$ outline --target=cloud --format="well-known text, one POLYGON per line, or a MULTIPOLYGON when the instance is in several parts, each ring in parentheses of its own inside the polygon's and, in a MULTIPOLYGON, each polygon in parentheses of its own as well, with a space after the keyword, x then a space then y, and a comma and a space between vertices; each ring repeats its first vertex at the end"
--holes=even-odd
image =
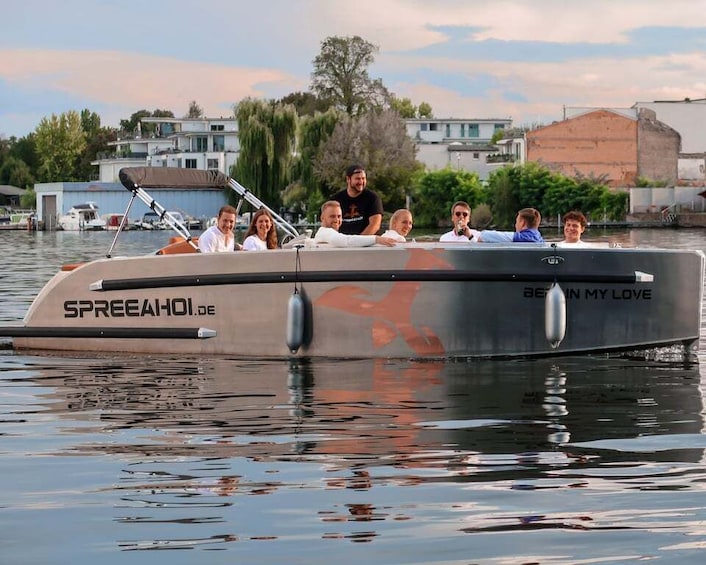
MULTIPOLYGON (((232 104, 246 97, 263 97, 268 89, 282 88, 288 93, 294 86, 305 87, 298 78, 280 70, 228 66, 180 60, 174 58, 115 51, 58 51, 19 49, 10 50, 0 50, 0 76, 7 83, 27 91, 38 89, 54 91, 65 95, 59 97, 61 104, 66 104, 67 99, 79 101, 86 107, 93 110, 96 105, 117 108, 117 112, 113 111, 113 125, 117 125, 116 119, 125 118, 138 109, 169 109, 186 113, 190 100, 196 100, 208 116, 230 115, 232 104)), ((77 108, 53 107, 49 98, 46 114, 58 113, 77 108)))

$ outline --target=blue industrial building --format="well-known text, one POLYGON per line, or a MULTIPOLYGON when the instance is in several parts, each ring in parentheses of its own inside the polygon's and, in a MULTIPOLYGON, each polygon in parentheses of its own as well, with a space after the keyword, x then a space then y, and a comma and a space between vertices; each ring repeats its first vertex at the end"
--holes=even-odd
MULTIPOLYGON (((132 194, 121 183, 101 182, 56 182, 35 184, 37 199, 37 216, 47 230, 56 229, 59 217, 67 213, 69 209, 76 205, 92 202, 97 205, 100 215, 109 214, 124 214, 132 194)), ((167 210, 175 210, 197 219, 206 220, 216 216, 220 207, 227 203, 227 193, 220 189, 150 189, 149 194, 167 210)), ((141 200, 135 198, 129 214, 129 221, 134 222, 140 220, 149 209, 141 200)))

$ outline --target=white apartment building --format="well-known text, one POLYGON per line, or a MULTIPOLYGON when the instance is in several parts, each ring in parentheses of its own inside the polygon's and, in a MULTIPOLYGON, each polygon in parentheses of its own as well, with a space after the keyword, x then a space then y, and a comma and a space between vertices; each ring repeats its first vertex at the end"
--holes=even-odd
POLYGON ((417 147, 417 159, 425 165, 428 170, 436 170, 448 167, 478 173, 480 180, 487 180, 490 172, 499 166, 488 158, 499 151, 496 146, 489 145, 496 131, 505 131, 512 126, 512 119, 469 119, 447 118, 420 118, 405 120, 408 135, 413 139, 417 147))
POLYGON ((92 162, 99 167, 99 180, 103 182, 118 182, 118 174, 121 168, 140 166, 189 168, 204 170, 213 169, 229 174, 230 168, 237 160, 240 147, 236 120, 232 118, 173 118, 143 117, 141 124, 156 124, 156 134, 142 137, 139 126, 137 134, 131 137, 117 140, 109 144, 114 150, 92 162))
MULTIPOLYGON (((121 168, 139 166, 190 168, 203 170, 216 169, 228 175, 231 167, 237 160, 240 147, 236 118, 188 118, 144 117, 136 135, 110 143, 111 151, 98 157, 92 164, 99 166, 98 180, 105 182, 118 182, 118 175, 121 168), (140 129, 146 124, 154 124, 156 129, 154 134, 143 136, 140 129)), ((488 157, 499 150, 489 144, 496 131, 510 129, 512 119, 487 119, 423 118, 406 120, 406 130, 417 146, 417 157, 430 171, 447 167, 477 172, 481 179, 487 179, 490 171, 497 167, 497 163, 487 161, 488 157)))

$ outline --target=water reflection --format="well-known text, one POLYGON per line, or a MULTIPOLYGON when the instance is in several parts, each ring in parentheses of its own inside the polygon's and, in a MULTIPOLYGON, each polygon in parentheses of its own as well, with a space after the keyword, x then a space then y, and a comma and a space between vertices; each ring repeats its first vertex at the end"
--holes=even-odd
POLYGON ((703 407, 698 366, 603 357, 481 362, 435 362, 347 360, 281 362, 223 359, 14 357, 5 366, 7 381, 33 392, 34 404, 17 406, 18 437, 33 420, 54 422, 42 449, 52 457, 114 462, 114 475, 91 495, 109 498, 113 522, 125 526, 112 534, 122 550, 225 547, 235 542, 294 540, 300 536, 367 543, 444 524, 451 531, 474 534, 507 531, 568 530, 634 527, 644 513, 632 505, 622 518, 575 501, 578 492, 619 496, 627 489, 689 489, 703 479, 703 407), (508 495, 514 491, 524 498, 543 493, 572 493, 573 512, 543 495, 511 513, 508 495))
POLYGON ((144 444, 75 444, 71 450, 82 453, 98 450, 119 453, 165 454, 230 457, 235 455, 259 458, 329 461, 347 467, 367 466, 371 457, 384 457, 383 466, 439 467, 434 453, 440 444, 462 453, 495 453, 557 449, 571 443, 646 435, 701 433, 702 425, 699 366, 614 358, 575 358, 497 362, 427 362, 379 360, 353 360, 270 362, 218 359, 205 360, 141 359, 56 359, 55 366, 38 366, 29 379, 38 386, 51 388, 43 396, 46 409, 62 418, 86 420, 110 430, 149 428, 160 432, 144 444))

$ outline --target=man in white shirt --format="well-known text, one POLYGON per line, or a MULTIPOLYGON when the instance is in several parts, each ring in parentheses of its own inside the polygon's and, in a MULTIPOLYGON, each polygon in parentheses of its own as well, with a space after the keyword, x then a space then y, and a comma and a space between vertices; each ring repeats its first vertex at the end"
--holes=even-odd
POLYGON ((342 223, 342 210, 339 202, 331 200, 324 203, 321 210, 321 225, 314 238, 315 244, 327 244, 333 247, 365 247, 377 244, 388 246, 395 246, 395 241, 388 237, 373 235, 348 235, 339 233, 339 229, 342 223))
POLYGON ((581 237, 585 230, 587 225, 587 219, 581 212, 575 211, 570 211, 563 216, 563 221, 564 225, 563 230, 565 238, 563 241, 558 244, 559 246, 576 247, 582 247, 589 246, 591 245, 581 240, 581 237))
POLYGON ((477 242, 480 232, 469 227, 468 224, 471 218, 471 208, 469 204, 463 201, 459 201, 452 204, 451 214, 451 218, 454 228, 450 231, 442 235, 439 240, 441 242, 477 242))
MULTIPOLYGON (((212 226, 205 231, 199 236, 198 243, 199 250, 204 253, 230 251, 234 251, 236 247, 234 234, 233 232, 236 221, 236 210, 233 206, 225 205, 219 210, 216 226, 212 226)), ((236 246, 239 250, 240 245, 236 246)))

